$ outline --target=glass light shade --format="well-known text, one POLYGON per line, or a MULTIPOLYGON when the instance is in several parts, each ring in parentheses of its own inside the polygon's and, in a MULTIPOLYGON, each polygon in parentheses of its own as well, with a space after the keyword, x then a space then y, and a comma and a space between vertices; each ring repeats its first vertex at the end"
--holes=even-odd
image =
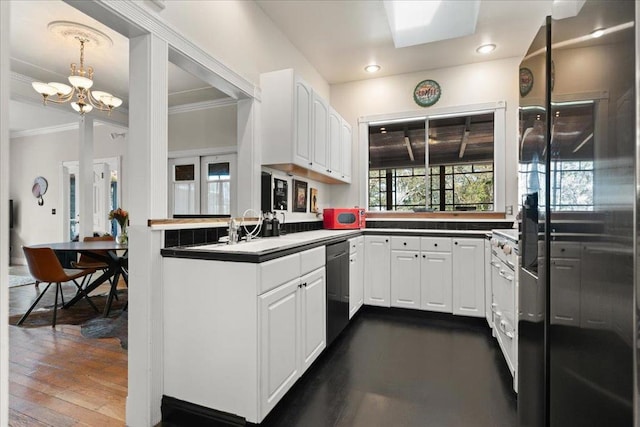
POLYGON ((92 95, 94 99, 104 103, 104 101, 102 101, 102 97, 109 96, 109 97, 112 96, 111 94, 103 91, 91 91, 91 95, 92 95))
POLYGON ((35 91, 42 95, 49 96, 53 95, 57 93, 57 89, 54 87, 48 84, 40 82, 32 82, 32 86, 35 91))
POLYGON ((93 108, 90 104, 85 104, 81 105, 76 102, 72 102, 71 105, 73 109, 77 112, 81 113, 81 114, 90 112, 93 108))
POLYGON ((72 86, 73 86, 80 89, 87 89, 91 88, 93 84, 93 80, 90 79, 86 77, 72 75, 68 77, 68 79, 72 86))
POLYGON ((104 104, 110 107, 115 108, 119 107, 123 102, 121 99, 110 95, 108 96, 102 96, 100 99, 104 104))
POLYGON ((58 94, 65 96, 71 93, 73 89, 73 88, 65 84, 61 83, 53 82, 49 82, 48 85, 54 87, 56 90, 58 94))

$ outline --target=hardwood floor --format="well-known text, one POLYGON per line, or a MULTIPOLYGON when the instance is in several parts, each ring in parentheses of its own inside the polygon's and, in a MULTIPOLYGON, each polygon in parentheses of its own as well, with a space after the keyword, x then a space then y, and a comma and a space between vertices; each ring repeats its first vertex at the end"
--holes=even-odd
MULTIPOLYGON (((56 427, 77 426, 123 426, 125 422, 125 402, 127 394, 127 351, 122 349, 117 338, 89 339, 82 336, 79 325, 59 325, 54 328, 50 326, 31 328, 9 326, 10 365, 9 402, 9 426, 52 426, 56 427)), ((32 285, 10 288, 10 313, 23 313, 39 290, 32 285)), ((65 293, 74 294, 73 285, 64 285, 65 293)), ((44 290, 44 285, 40 285, 40 291, 44 290)))

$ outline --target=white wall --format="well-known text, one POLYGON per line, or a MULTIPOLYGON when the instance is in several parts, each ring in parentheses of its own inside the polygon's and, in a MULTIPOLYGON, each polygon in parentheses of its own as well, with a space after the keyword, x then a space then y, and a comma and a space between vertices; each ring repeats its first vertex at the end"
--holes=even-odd
POLYGON ((187 150, 204 149, 218 147, 237 147, 237 108, 235 104, 230 106, 219 107, 181 113, 170 114, 168 126, 168 145, 169 152, 187 150))
POLYGON ((293 67, 324 99, 329 99, 329 85, 308 61, 282 33, 254 1, 192 1, 165 1, 166 8, 157 13, 167 22, 208 53, 242 76, 258 85, 260 73, 293 67))
MULTIPOLYGON (((10 143, 10 198, 14 200, 14 227, 11 231, 12 260, 17 263, 22 263, 23 254, 20 247, 27 245, 60 241, 65 240, 63 233, 63 208, 61 192, 61 165, 63 161, 77 161, 79 157, 78 152, 79 130, 71 130, 63 132, 51 133, 34 136, 11 138, 10 143), (44 206, 38 206, 37 201, 31 193, 34 177, 44 176, 48 182, 48 189, 44 197, 44 206), (56 209, 56 214, 52 215, 52 209, 56 209)), ((129 142, 127 138, 118 138, 114 140, 110 137, 110 132, 121 132, 121 130, 104 125, 94 127, 94 158, 118 157, 123 155, 129 142)), ((119 179, 126 180, 122 173, 126 166, 126 160, 123 156, 119 179)), ((121 206, 127 206, 126 195, 124 191, 121 206)))
MULTIPOLYGON (((420 107, 413 101, 413 90, 420 81, 427 79, 434 79, 440 84, 442 92, 441 99, 431 108, 451 107, 501 101, 506 101, 506 205, 512 205, 517 213, 517 168, 518 154, 517 135, 519 94, 518 89, 518 70, 521 58, 507 59, 413 73, 347 83, 331 86, 331 104, 354 128, 354 137, 352 185, 348 187, 335 187, 332 193, 331 203, 336 206, 358 206, 360 189, 365 185, 361 180, 368 165, 361 165, 362 150, 367 150, 367 146, 359 147, 358 118, 365 116, 405 112, 430 109, 420 107)), ((501 212, 505 207, 497 207, 501 212)))

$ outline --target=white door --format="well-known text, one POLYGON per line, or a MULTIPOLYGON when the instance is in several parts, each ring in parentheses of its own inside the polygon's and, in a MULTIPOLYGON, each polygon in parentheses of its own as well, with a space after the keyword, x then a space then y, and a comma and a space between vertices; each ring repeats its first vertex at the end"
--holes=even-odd
POLYGON ((396 307, 414 308, 419 308, 421 300, 420 293, 420 266, 419 255, 417 251, 398 251, 394 250, 391 254, 391 306, 396 307))
POLYGON ((206 156, 201 158, 201 190, 200 213, 212 215, 229 215, 236 214, 235 201, 233 196, 236 185, 236 155, 217 155, 213 156, 206 156))
POLYGON ((300 165, 312 165, 311 158, 312 158, 311 131, 312 88, 296 76, 295 81, 295 116, 294 139, 295 143, 294 162, 300 165))
POLYGON ((200 214, 200 157, 192 157, 190 158, 178 158, 169 160, 169 171, 168 175, 169 183, 169 193, 168 197, 169 205, 168 209, 169 215, 200 214))
POLYGON ((110 196, 111 174, 109 165, 104 163, 94 164, 93 195, 93 228, 94 232, 101 234, 109 233, 111 228, 108 218, 110 207, 110 196))
POLYGON ((325 172, 329 172, 329 159, 327 158, 328 150, 327 146, 329 139, 328 132, 329 106, 322 98, 313 93, 312 115, 313 119, 313 136, 312 140, 313 154, 313 168, 324 173, 325 172))
POLYGON ((453 314, 480 317, 485 317, 484 296, 484 245, 482 239, 463 239, 457 238, 453 240, 453 264, 455 267, 453 270, 453 314))
POLYGON ((302 347, 302 361, 301 374, 304 373, 326 347, 326 279, 325 268, 321 268, 300 278, 301 290, 301 318, 302 326, 301 331, 302 335, 301 339, 302 347))
POLYGON ((446 252, 421 252, 421 303, 420 307, 425 310, 452 313, 452 265, 451 254, 446 252))
POLYGON ((379 306, 390 307, 390 282, 391 278, 390 269, 390 241, 389 237, 381 236, 365 236, 365 273, 364 298, 365 304, 379 306))
POLYGON ((296 381, 300 375, 299 355, 300 325, 299 319, 300 307, 299 289, 300 279, 296 279, 281 286, 259 297, 260 321, 260 350, 261 372, 260 391, 261 413, 264 414, 268 413, 296 381))

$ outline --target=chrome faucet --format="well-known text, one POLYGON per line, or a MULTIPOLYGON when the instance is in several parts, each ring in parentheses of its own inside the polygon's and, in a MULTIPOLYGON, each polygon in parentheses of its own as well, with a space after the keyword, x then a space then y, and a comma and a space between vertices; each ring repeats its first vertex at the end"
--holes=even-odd
POLYGON ((236 218, 231 218, 229 222, 228 235, 228 244, 236 244, 238 241, 238 235, 239 227, 235 219, 236 218))

